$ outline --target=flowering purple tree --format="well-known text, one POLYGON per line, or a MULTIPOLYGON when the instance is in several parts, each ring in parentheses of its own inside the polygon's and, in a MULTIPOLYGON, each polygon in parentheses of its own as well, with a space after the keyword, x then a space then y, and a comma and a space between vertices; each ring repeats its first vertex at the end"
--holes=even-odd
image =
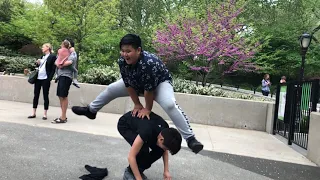
POLYGON ((167 22, 165 27, 162 29, 157 31, 154 43, 159 55, 164 61, 177 60, 187 61, 190 66, 191 70, 198 72, 202 77, 202 85, 205 85, 207 80, 208 74, 214 69, 214 65, 224 66, 223 74, 230 73, 240 70, 249 71, 256 71, 256 66, 247 60, 254 56, 255 51, 254 51, 259 44, 250 42, 244 38, 248 35, 244 33, 246 26, 237 22, 237 18, 243 9, 236 7, 236 0, 230 0, 225 3, 221 4, 213 11, 207 10, 207 18, 199 19, 194 18, 186 19, 180 18, 174 23, 167 22))

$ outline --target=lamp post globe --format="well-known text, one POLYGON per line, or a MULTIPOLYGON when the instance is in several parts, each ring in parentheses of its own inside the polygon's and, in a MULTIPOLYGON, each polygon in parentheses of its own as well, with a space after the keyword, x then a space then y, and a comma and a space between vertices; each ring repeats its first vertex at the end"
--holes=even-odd
POLYGON ((301 48, 306 49, 310 46, 311 41, 312 37, 310 34, 306 33, 305 33, 301 35, 300 40, 300 44, 301 48))

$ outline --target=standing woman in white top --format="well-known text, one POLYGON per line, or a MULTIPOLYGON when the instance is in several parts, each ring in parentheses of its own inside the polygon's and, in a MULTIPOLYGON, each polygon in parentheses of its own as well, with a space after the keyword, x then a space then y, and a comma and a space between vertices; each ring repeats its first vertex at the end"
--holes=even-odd
POLYGON ((30 119, 32 118, 36 118, 36 109, 37 109, 40 92, 42 87, 43 91, 44 105, 44 111, 43 120, 47 120, 47 112, 49 105, 49 95, 50 83, 55 73, 56 66, 55 65, 56 55, 52 54, 53 52, 51 44, 47 43, 42 46, 42 51, 44 54, 41 58, 36 61, 36 65, 38 66, 39 70, 37 79, 34 86, 34 90, 33 109, 33 114, 27 117, 30 119))

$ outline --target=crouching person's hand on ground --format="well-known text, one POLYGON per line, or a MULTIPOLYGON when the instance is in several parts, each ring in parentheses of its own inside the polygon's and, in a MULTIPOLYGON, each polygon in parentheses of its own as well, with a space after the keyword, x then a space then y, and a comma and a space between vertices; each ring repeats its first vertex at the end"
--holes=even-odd
POLYGON ((164 180, 172 180, 172 178, 169 172, 170 171, 165 171, 163 175, 164 176, 164 180))

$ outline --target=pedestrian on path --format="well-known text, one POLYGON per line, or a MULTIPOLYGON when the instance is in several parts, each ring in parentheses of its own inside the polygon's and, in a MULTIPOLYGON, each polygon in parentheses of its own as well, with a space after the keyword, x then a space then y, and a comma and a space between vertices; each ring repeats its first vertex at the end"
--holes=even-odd
POLYGON ((47 43, 44 43, 42 47, 42 51, 44 55, 39 59, 36 62, 36 67, 37 65, 39 71, 38 72, 37 80, 35 81, 34 88, 33 108, 33 112, 32 115, 28 116, 29 119, 36 118, 36 112, 38 104, 40 93, 42 88, 43 92, 44 104, 44 114, 42 118, 43 120, 47 120, 47 113, 49 106, 49 95, 50 85, 52 80, 55 73, 55 67, 56 69, 55 63, 56 57, 53 53, 53 49, 51 44, 47 43))
MULTIPOLYGON (((75 52, 74 46, 74 42, 71 40, 64 40, 61 45, 61 47, 58 51, 58 56, 56 62, 58 68, 62 66, 65 61, 67 60, 71 53, 73 53, 73 56, 76 56, 75 60, 73 57, 72 57, 75 65, 78 63, 76 63, 77 59, 77 55, 75 52)), ((73 71, 73 80, 72 84, 78 88, 80 88, 79 83, 77 79, 78 75, 78 71, 76 67, 76 66, 69 66, 73 71)), ((59 78, 59 76, 57 76, 56 79, 57 81, 59 78)))
POLYGON ((182 138, 180 134, 177 130, 173 128, 169 128, 169 126, 163 118, 152 112, 149 115, 150 120, 146 119, 141 120, 140 118, 132 116, 132 112, 128 112, 121 117, 118 122, 118 131, 123 137, 131 146, 128 157, 129 166, 125 170, 123 180, 147 180, 147 178, 143 172, 151 167, 152 164, 162 157, 163 157, 164 169, 163 178, 166 180, 171 180, 171 176, 169 172, 169 167, 168 162, 169 156, 168 154, 169 150, 172 155, 176 154, 180 151, 181 147, 182 138))
POLYGON ((97 96, 95 100, 86 107, 75 106, 71 108, 73 112, 78 115, 84 115, 90 119, 95 119, 98 111, 104 106, 116 98, 130 96, 134 103, 134 107, 132 111, 132 115, 141 118, 147 117, 148 119, 152 109, 154 100, 161 106, 171 119, 187 142, 188 146, 193 152, 198 153, 203 149, 203 145, 196 139, 192 129, 190 126, 188 118, 180 107, 176 102, 176 101, 172 84, 172 77, 162 61, 155 55, 146 51, 142 50, 142 43, 140 37, 134 34, 127 34, 121 39, 120 43, 121 55, 119 61, 118 61, 122 78, 119 80, 111 84, 102 92, 97 96), (139 99, 139 95, 143 95, 145 99, 146 105, 144 108, 139 99))
POLYGON ((270 87, 271 85, 270 78, 269 74, 265 74, 264 77, 264 79, 262 81, 262 93, 264 96, 268 96, 270 92, 270 87))
MULTIPOLYGON (((61 110, 61 116, 52 121, 52 123, 66 123, 67 119, 66 115, 68 106, 68 100, 69 90, 72 83, 73 75, 74 71, 72 70, 75 68, 76 64, 77 55, 75 49, 74 51, 74 47, 70 48, 70 54, 67 61, 66 61, 61 65, 56 62, 57 68, 57 78, 58 76, 57 83, 58 83, 57 88, 57 94, 55 94, 59 97, 61 110)), ((71 40, 67 40, 73 44, 74 46, 74 42, 71 40)))

